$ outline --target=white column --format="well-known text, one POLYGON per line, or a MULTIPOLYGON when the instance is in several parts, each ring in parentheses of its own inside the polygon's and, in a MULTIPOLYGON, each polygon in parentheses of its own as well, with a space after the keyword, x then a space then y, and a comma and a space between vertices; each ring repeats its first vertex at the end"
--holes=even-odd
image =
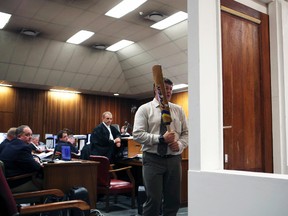
POLYGON ((287 162, 288 148, 287 150, 288 118, 288 48, 288 44, 287 40, 288 36, 288 5, 287 1, 281 0, 277 0, 270 3, 268 8, 270 31, 270 42, 271 64, 272 109, 273 138, 273 151, 274 173, 286 174, 288 173, 287 162))
POLYGON ((208 170, 223 169, 223 139, 222 130, 223 126, 222 109, 222 86, 221 53, 220 32, 219 1, 203 0, 188 1, 189 24, 188 25, 188 64, 189 102, 189 169, 196 170, 208 170))

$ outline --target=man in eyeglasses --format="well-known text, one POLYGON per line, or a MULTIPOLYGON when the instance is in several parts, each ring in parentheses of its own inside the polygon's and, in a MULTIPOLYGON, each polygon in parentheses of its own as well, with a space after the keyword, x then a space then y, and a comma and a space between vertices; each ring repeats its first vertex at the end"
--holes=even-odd
MULTIPOLYGON (((5 173, 6 177, 11 177, 34 172, 39 172, 39 175, 42 171, 42 166, 39 161, 35 160, 31 152, 31 148, 28 146, 31 141, 32 135, 32 131, 29 126, 25 125, 20 125, 16 130, 16 139, 12 140, 10 144, 5 148, 3 150, 0 154, 0 160, 4 161, 5 169, 5 173)), ((42 180, 40 179, 33 181, 31 175, 29 177, 13 181, 12 182, 8 182, 12 192, 24 192, 38 190, 42 188, 42 180)))

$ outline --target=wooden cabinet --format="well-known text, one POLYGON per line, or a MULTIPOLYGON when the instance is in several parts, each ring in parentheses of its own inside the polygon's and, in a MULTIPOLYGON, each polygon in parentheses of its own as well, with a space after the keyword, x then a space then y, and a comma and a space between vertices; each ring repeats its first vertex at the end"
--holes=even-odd
POLYGON ((142 148, 141 144, 133 140, 133 138, 128 138, 128 157, 130 158, 134 157, 138 154, 142 154, 142 148))

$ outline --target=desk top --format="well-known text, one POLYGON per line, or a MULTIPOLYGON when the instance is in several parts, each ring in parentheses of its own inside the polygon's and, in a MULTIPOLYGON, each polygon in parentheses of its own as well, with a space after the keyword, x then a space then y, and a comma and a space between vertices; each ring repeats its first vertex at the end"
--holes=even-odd
POLYGON ((43 163, 44 167, 45 169, 45 167, 56 166, 62 165, 63 166, 67 166, 74 165, 72 166, 79 165, 84 165, 82 164, 91 165, 89 164, 93 165, 98 164, 100 163, 96 161, 84 160, 77 159, 73 159, 69 161, 59 160, 55 160, 52 162, 45 162, 43 163))

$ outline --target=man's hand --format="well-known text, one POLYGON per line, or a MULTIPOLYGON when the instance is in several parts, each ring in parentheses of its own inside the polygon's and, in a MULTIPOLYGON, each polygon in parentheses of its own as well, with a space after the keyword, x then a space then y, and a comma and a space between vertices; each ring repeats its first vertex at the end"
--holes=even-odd
POLYGON ((121 140, 118 136, 114 141, 114 142, 118 148, 119 147, 121 146, 121 140))
POLYGON ((177 141, 173 142, 168 144, 168 145, 172 152, 173 151, 174 152, 178 152, 179 150, 179 146, 177 141))
POLYGON ((167 130, 163 136, 164 139, 166 143, 171 143, 175 141, 175 131, 170 131, 169 133, 167 130))

